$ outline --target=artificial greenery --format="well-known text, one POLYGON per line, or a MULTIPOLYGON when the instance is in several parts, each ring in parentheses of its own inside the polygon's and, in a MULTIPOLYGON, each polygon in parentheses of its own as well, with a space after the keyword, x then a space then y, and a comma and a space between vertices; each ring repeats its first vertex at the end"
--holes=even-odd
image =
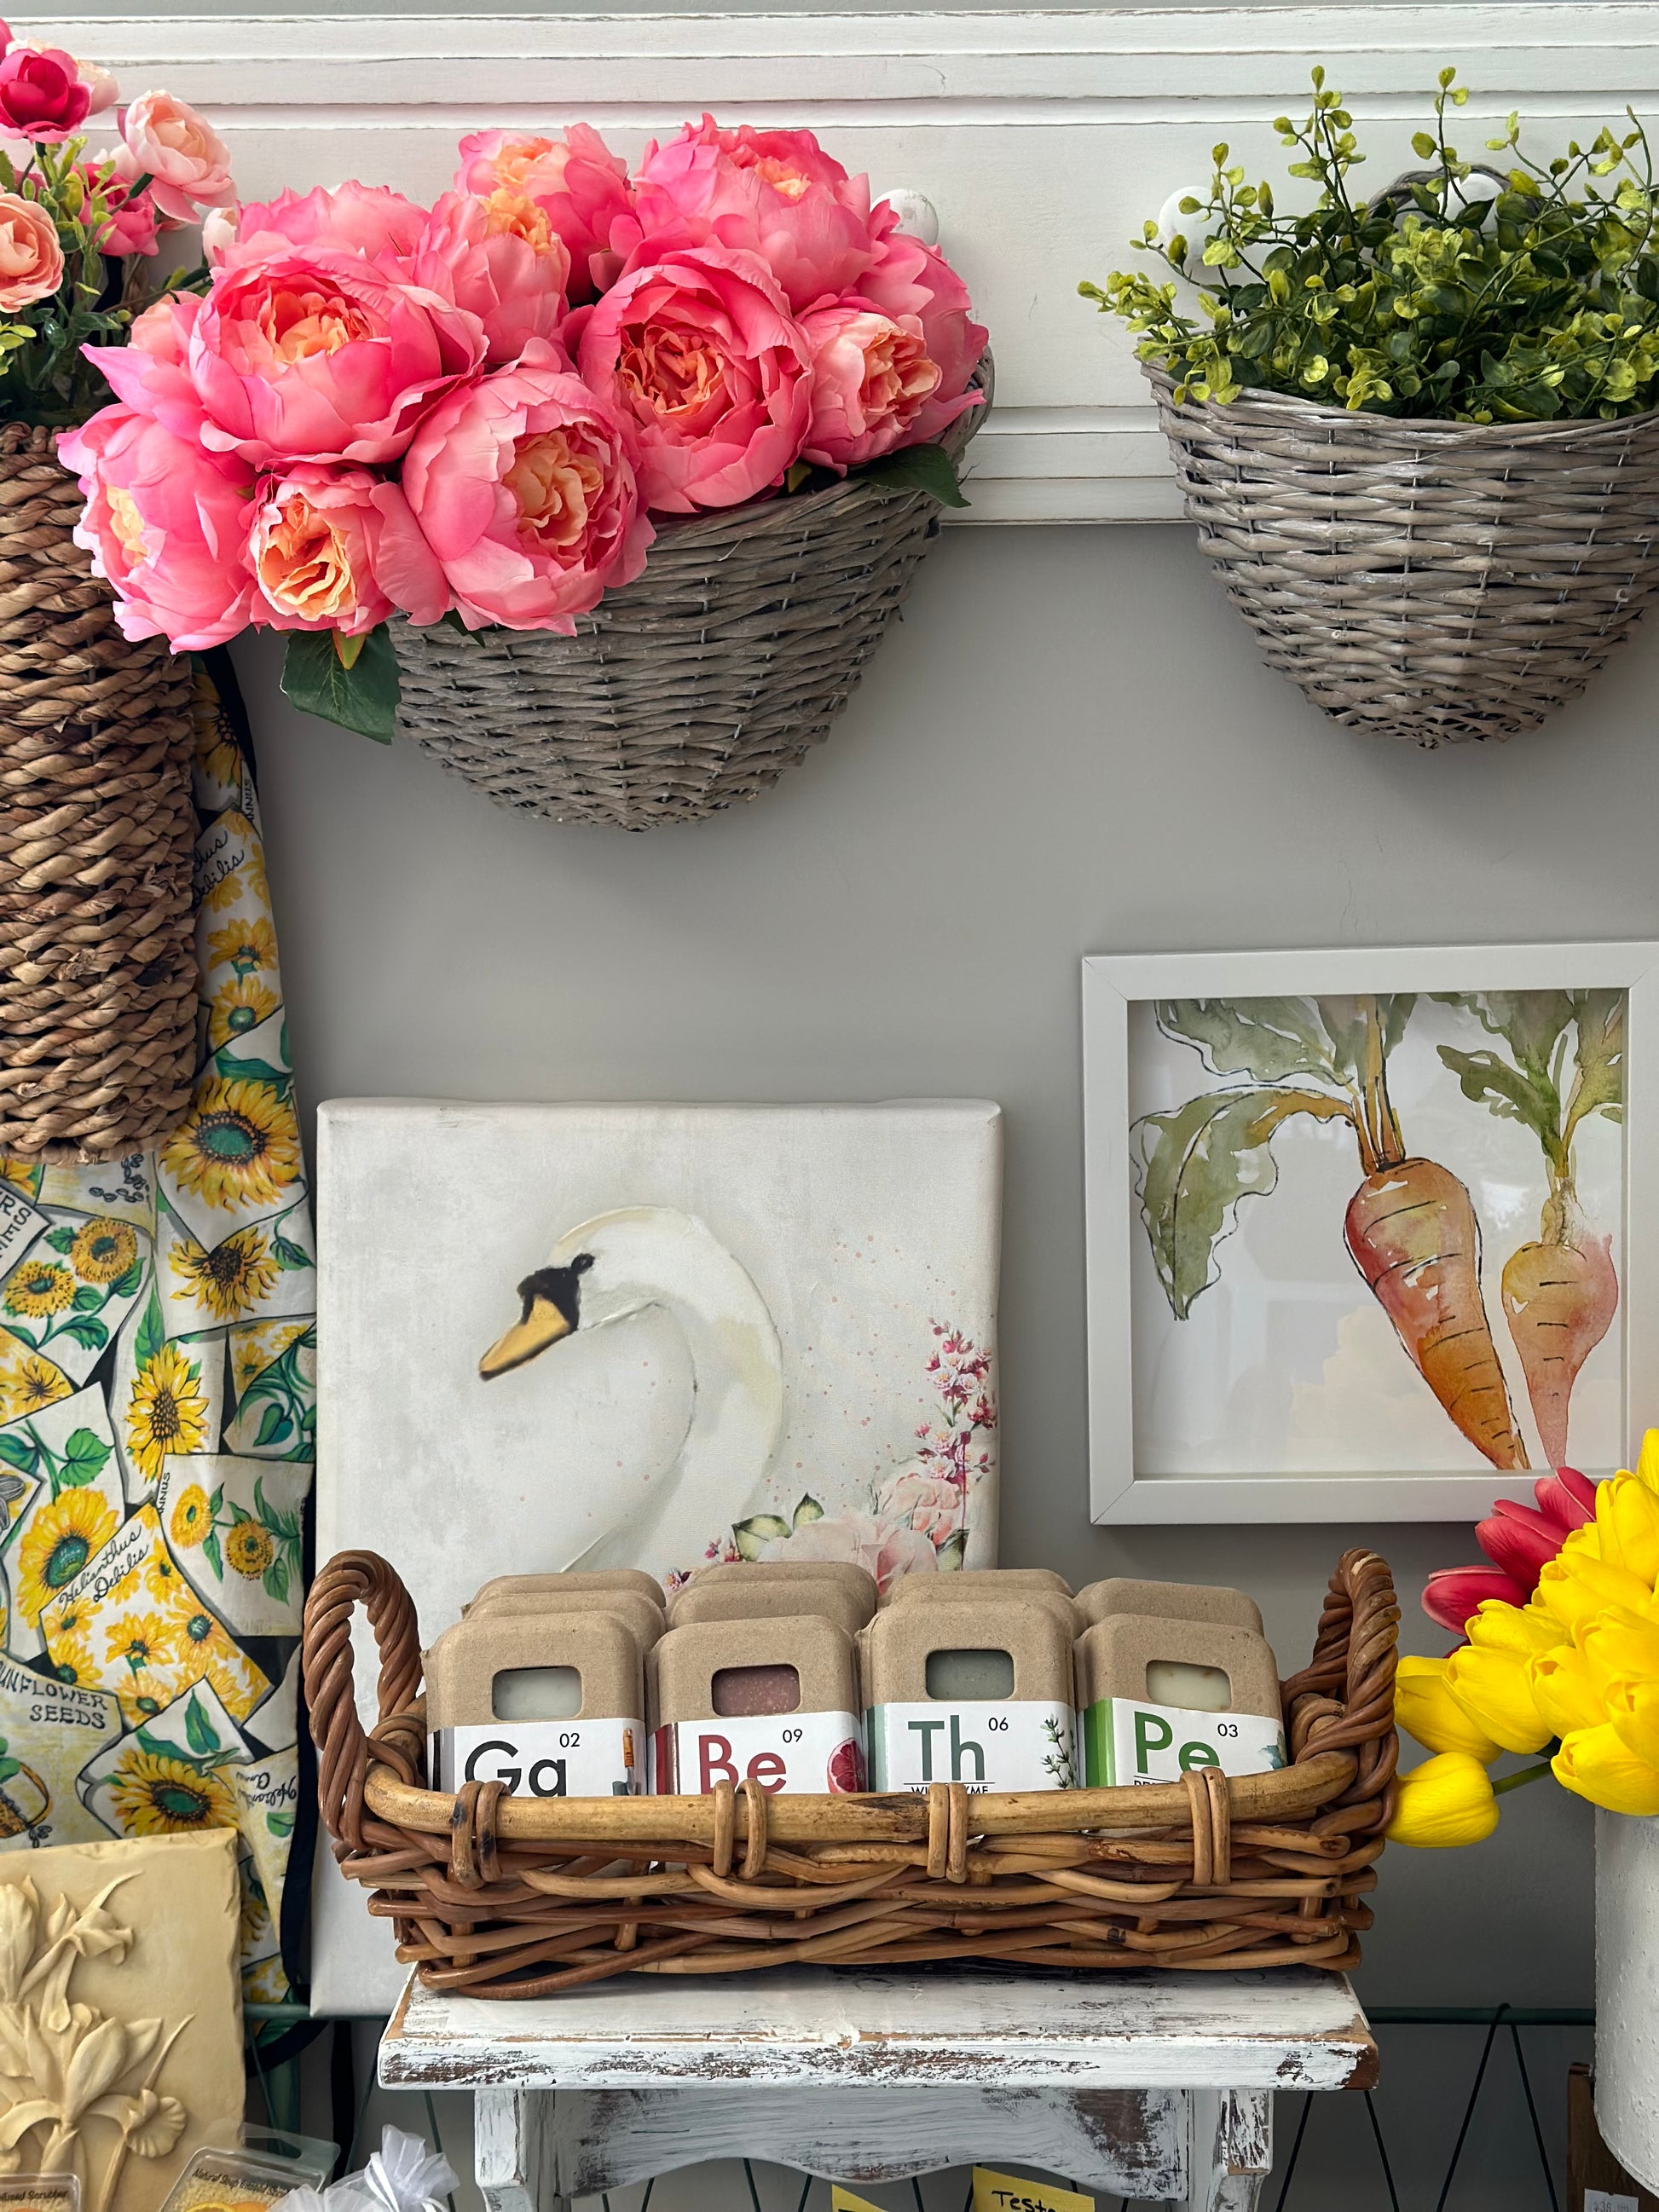
POLYGON ((1450 68, 1441 72, 1432 131, 1416 135, 1413 149, 1425 167, 1367 200, 1352 191, 1352 173, 1361 162, 1349 111, 1315 68, 1313 110, 1302 128, 1282 117, 1273 125, 1293 159, 1288 174, 1319 185, 1317 204, 1303 214, 1279 213, 1269 183, 1249 185, 1225 144, 1217 145, 1208 199, 1190 193, 1178 203, 1188 230, 1167 235, 1150 221, 1136 246, 1168 266, 1169 280, 1115 271, 1104 289, 1086 283, 1079 289, 1138 334, 1139 358, 1169 373, 1177 397, 1229 402, 1252 389, 1385 415, 1486 422, 1630 416, 1659 400, 1659 205, 1647 137, 1632 111, 1626 136, 1607 130, 1541 166, 1522 151, 1518 116, 1486 148, 1498 160, 1490 169, 1464 161, 1445 138, 1447 111, 1468 97, 1450 68))

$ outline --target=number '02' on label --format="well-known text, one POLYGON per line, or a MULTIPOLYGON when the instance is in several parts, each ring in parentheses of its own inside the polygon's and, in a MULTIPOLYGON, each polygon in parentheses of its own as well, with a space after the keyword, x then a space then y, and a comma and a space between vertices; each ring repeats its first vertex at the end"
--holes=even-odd
POLYGON ((1233 1777, 1280 1769, 1285 1763, 1283 1727, 1266 1716, 1164 1707, 1144 1699, 1101 1698, 1081 1715, 1085 1786, 1096 1787, 1178 1781, 1187 1772, 1211 1766, 1233 1777))
POLYGON ((878 1705, 867 1715, 873 1790, 923 1791, 934 1782, 962 1782, 970 1791, 1042 1790, 1074 1787, 1073 1715, 1069 1705, 1046 1700, 931 1700, 878 1705))
POLYGON ((728 1717, 664 1723, 653 1734, 653 1795, 709 1794, 723 1780, 736 1785, 752 1779, 769 1796, 785 1790, 815 1794, 854 1792, 865 1789, 863 1732, 851 1712, 819 1711, 779 1715, 728 1717))
POLYGON ((592 1720, 468 1724, 436 1730, 430 1745, 433 1787, 451 1793, 468 1781, 499 1781, 510 1794, 544 1797, 602 1796, 645 1794, 645 1731, 641 1720, 601 1717, 592 1720))

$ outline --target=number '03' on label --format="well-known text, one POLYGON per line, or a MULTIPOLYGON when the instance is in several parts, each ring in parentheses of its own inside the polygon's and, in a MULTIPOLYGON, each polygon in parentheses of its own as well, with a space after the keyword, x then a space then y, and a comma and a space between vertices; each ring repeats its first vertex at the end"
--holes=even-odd
POLYGON ((439 1729, 431 1740, 433 1787, 451 1793, 468 1781, 497 1781, 511 1794, 542 1797, 605 1796, 644 1794, 645 1732, 641 1720, 599 1717, 592 1720, 469 1724, 439 1729))
POLYGON ((970 1790, 1028 1790, 1074 1787, 1073 1716, 1069 1705, 1036 1700, 931 1700, 877 1705, 867 1717, 873 1790, 923 1791, 934 1782, 961 1782, 970 1790))
POLYGON ((1081 1714, 1085 1787, 1177 1782, 1187 1772, 1212 1766, 1231 1777, 1278 1770, 1285 1764, 1283 1728, 1267 1717, 1165 1707, 1145 1700, 1115 1698, 1098 1700, 1081 1714))

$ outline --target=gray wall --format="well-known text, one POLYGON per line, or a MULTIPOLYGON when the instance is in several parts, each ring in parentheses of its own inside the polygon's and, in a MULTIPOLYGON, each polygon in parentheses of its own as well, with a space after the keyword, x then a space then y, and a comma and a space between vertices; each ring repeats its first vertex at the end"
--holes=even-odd
MULTIPOLYGON (((1367 1540, 1390 1559, 1406 1597, 1408 1648, 1445 1648, 1411 1601, 1431 1568, 1473 1555, 1471 1532, 1459 1526, 1101 1530, 1087 1518, 1078 960, 1086 951, 1644 936, 1659 926, 1653 843, 1659 769, 1650 704, 1659 634, 1638 639, 1578 707, 1504 749, 1424 754, 1340 732, 1262 667, 1182 528, 949 531, 848 713, 826 744, 765 800, 700 826, 635 836, 514 819, 404 744, 387 750, 290 713, 276 692, 280 647, 263 640, 239 653, 256 730, 294 1045, 307 1097, 372 1093, 498 1098, 869 1099, 920 1093, 992 1096, 1007 1109, 1002 1558, 1086 1578, 1117 1571, 1242 1582, 1258 1594, 1286 1665, 1307 1649, 1326 1573, 1346 1543, 1367 1540)), ((1510 1798, 1498 1836, 1478 1852, 1388 1856, 1361 1992, 1382 2004, 1588 2003, 1590 1991, 1591 1864, 1589 1814, 1551 1784, 1510 1798)), ((1416 2039, 1389 2079, 1444 2155, 1474 2045, 1416 2039)), ((1559 2052, 1544 2065, 1546 2096, 1559 2102, 1559 2052)))

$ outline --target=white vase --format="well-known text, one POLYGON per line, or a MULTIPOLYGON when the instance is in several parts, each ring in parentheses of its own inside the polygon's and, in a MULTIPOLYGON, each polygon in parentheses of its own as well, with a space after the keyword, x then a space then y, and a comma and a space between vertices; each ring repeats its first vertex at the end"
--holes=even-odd
POLYGON ((1597 1810, 1595 1825, 1596 2019, 1595 2117, 1605 2143, 1632 2178, 1649 2190, 1659 2191, 1659 1818, 1638 1818, 1597 1810))

